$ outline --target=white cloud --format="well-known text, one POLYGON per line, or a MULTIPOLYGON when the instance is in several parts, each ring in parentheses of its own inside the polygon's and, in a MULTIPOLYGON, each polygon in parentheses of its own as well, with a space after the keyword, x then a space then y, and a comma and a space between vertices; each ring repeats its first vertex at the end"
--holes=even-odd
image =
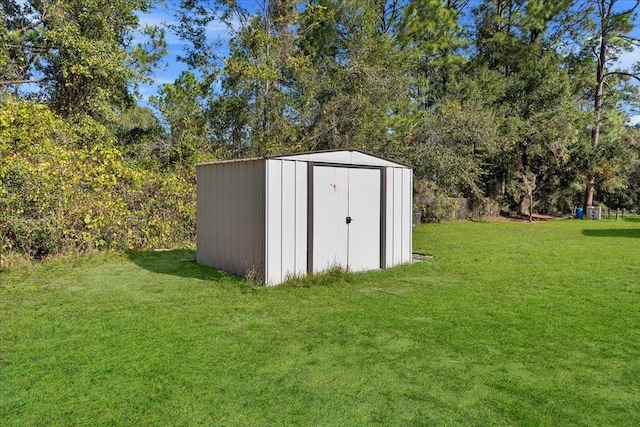
POLYGON ((160 86, 166 84, 172 84, 174 83, 176 79, 175 78, 165 77, 163 78, 154 78, 154 84, 160 86))
POLYGON ((631 126, 635 126, 639 124, 640 124, 640 115, 634 115, 628 118, 627 124, 631 126))
POLYGON ((635 50, 631 52, 626 52, 620 56, 615 66, 623 70, 632 70, 634 65, 640 61, 640 48, 635 48, 635 50))

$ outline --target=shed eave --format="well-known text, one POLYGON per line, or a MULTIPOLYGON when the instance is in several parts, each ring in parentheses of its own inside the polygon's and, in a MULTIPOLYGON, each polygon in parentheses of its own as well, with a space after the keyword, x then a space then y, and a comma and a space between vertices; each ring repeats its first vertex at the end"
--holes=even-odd
MULTIPOLYGON (((388 163, 388 166, 400 167, 412 169, 414 168, 412 166, 402 163, 374 154, 357 149, 329 149, 325 150, 312 151, 289 154, 247 158, 226 160, 199 163, 196 166, 242 162, 273 160, 298 160, 313 161, 313 159, 308 158, 318 155, 337 153, 357 153, 376 160, 388 163)), ((326 159, 319 159, 319 161, 326 161, 326 159)), ((342 162, 336 161, 334 163, 340 163, 342 162)))
POLYGON ((199 163, 195 166, 215 165, 219 164, 223 164, 234 163, 243 162, 262 161, 266 159, 265 157, 254 157, 252 158, 247 158, 235 159, 216 161, 207 162, 199 163))
POLYGON ((357 149, 349 149, 333 149, 323 150, 304 152, 282 155, 267 156, 265 159, 281 159, 285 160, 288 159, 295 160, 296 158, 300 158, 312 156, 325 154, 346 152, 351 153, 356 153, 381 161, 386 162, 396 167, 401 167, 413 169, 413 167, 381 156, 357 149))

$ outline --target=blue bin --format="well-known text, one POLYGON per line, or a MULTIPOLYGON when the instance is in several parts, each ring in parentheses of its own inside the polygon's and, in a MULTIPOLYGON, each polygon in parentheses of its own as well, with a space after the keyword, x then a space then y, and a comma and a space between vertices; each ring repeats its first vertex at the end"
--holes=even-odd
POLYGON ((582 207, 578 207, 576 210, 576 211, 575 215, 577 219, 581 219, 583 218, 583 214, 584 212, 582 207))

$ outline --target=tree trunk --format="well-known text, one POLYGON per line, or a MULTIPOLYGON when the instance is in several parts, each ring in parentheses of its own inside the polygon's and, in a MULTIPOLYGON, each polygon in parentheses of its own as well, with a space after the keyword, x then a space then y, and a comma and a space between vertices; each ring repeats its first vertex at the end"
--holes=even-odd
POLYGON ((587 179, 586 185, 585 198, 585 211, 587 206, 593 206, 594 193, 595 181, 595 176, 591 174, 590 174, 587 179))
POLYGON ((529 209, 530 205, 530 201, 528 196, 524 194, 519 197, 521 198, 520 199, 518 205, 518 215, 522 217, 527 217, 531 214, 529 209))
POLYGON ((529 222, 531 222, 533 221, 532 217, 533 209, 533 197, 531 192, 529 195, 529 222))
MULTIPOLYGON (((605 22, 610 17, 614 1, 607 4, 604 0, 600 0, 599 8, 600 20, 600 43, 597 55, 596 88, 594 99, 594 116, 595 114, 594 126, 592 130, 592 142, 591 146, 593 153, 598 149, 601 130, 603 101, 605 70, 605 65, 607 60, 608 36, 608 27, 605 22)), ((588 206, 593 206, 595 180, 595 176, 592 171, 589 171, 587 178, 585 193, 585 211, 588 206)))

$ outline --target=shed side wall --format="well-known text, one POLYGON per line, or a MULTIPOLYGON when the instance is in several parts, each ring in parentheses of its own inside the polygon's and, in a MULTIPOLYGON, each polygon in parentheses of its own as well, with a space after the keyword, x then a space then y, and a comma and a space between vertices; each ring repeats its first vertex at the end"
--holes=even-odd
POLYGON ((213 250, 212 245, 212 239, 205 237, 210 235, 212 226, 211 221, 207 221, 205 218, 211 216, 211 212, 208 212, 208 207, 211 206, 211 192, 203 190, 207 187, 203 184, 209 181, 210 169, 207 167, 198 166, 196 173, 196 229, 197 243, 196 258, 198 262, 205 263, 201 260, 208 258, 213 250))
POLYGON ((276 285, 293 276, 305 275, 307 271, 307 183, 308 179, 307 162, 301 161, 278 159, 268 159, 266 163, 266 180, 265 184, 266 202, 266 251, 265 272, 267 285, 276 285))
POLYGON ((199 165, 197 169, 197 252, 196 259, 200 263, 241 276, 252 275, 254 279, 264 280, 264 203, 265 163, 262 159, 249 161, 199 165))

